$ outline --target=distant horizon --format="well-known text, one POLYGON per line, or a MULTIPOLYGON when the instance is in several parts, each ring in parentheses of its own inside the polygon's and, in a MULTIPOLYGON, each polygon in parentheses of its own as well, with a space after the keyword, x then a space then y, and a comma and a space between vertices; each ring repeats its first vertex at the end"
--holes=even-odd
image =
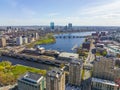
MULTIPOLYGON (((40 27, 45 26, 50 27, 50 25, 3 25, 5 26, 0 26, 1 27, 24 27, 29 26, 27 27, 31 26, 29 27, 34 26, 32 27, 36 26, 40 27)), ((103 25, 105 26, 99 25, 100 26, 95 25, 97 26, 93 25, 74 25, 71 27, 120 27, 120 25, 118 26, 110 25, 112 26, 107 26, 103 25)), ((69 26, 67 25, 61 25, 57 24, 59 25, 55 25, 55 27, 59 26, 57 27, 61 26, 64 27, 65 26, 69 26)))
POLYGON ((14 26, 39 25, 37 24, 44 25, 49 25, 49 23, 53 21, 54 22, 61 26, 67 25, 67 23, 72 22, 74 26, 120 26, 120 0, 0 0, 0 26, 14 26))

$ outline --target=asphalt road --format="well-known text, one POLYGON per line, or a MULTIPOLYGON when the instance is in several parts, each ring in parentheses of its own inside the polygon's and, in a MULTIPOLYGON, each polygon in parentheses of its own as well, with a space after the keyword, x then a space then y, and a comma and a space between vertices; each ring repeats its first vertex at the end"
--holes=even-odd
MULTIPOLYGON (((92 54, 91 50, 95 47, 93 43, 94 41, 95 40, 91 40, 91 45, 88 56, 84 64, 88 66, 89 66, 93 65, 90 63, 93 62, 95 57, 94 54, 92 54)), ((84 79, 85 80, 91 77, 91 71, 89 70, 85 70, 84 79)))

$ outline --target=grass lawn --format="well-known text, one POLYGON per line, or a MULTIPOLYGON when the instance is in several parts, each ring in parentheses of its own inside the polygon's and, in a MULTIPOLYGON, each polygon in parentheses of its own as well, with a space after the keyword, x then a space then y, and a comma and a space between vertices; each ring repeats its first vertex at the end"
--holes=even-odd
POLYGON ((30 67, 20 65, 16 65, 12 71, 11 72, 16 76, 14 77, 19 77, 21 75, 25 74, 27 72, 31 72, 38 73, 44 75, 46 74, 46 70, 42 70, 30 67))
POLYGON ((44 37, 42 37, 38 40, 33 42, 26 46, 29 48, 35 47, 34 46, 34 45, 47 44, 54 43, 55 42, 55 38, 51 35, 47 35, 44 37))
POLYGON ((55 42, 54 41, 54 39, 50 38, 47 38, 39 40, 35 43, 36 45, 43 44, 47 44, 55 42))
POLYGON ((27 72, 31 72, 41 74, 45 76, 46 74, 46 70, 42 70, 35 68, 30 67, 21 65, 12 65, 12 63, 8 61, 3 61, 1 62, 0 63, 0 85, 4 85, 2 86, 6 85, 10 85, 16 83, 17 79, 22 76, 27 72))

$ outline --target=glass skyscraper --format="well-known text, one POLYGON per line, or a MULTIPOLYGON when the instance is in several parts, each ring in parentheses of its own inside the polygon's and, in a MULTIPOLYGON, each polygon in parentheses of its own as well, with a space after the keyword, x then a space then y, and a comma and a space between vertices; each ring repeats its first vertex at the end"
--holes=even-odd
POLYGON ((51 22, 50 24, 50 28, 53 29, 54 29, 54 22, 51 22))

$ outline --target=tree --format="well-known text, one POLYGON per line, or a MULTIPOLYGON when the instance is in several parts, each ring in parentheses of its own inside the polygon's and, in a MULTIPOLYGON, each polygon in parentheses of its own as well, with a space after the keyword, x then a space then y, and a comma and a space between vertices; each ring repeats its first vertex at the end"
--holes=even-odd
POLYGON ((106 56, 107 55, 107 51, 104 50, 102 53, 103 56, 106 56))
POLYGON ((4 68, 3 66, 0 66, 0 72, 3 72, 4 68))

